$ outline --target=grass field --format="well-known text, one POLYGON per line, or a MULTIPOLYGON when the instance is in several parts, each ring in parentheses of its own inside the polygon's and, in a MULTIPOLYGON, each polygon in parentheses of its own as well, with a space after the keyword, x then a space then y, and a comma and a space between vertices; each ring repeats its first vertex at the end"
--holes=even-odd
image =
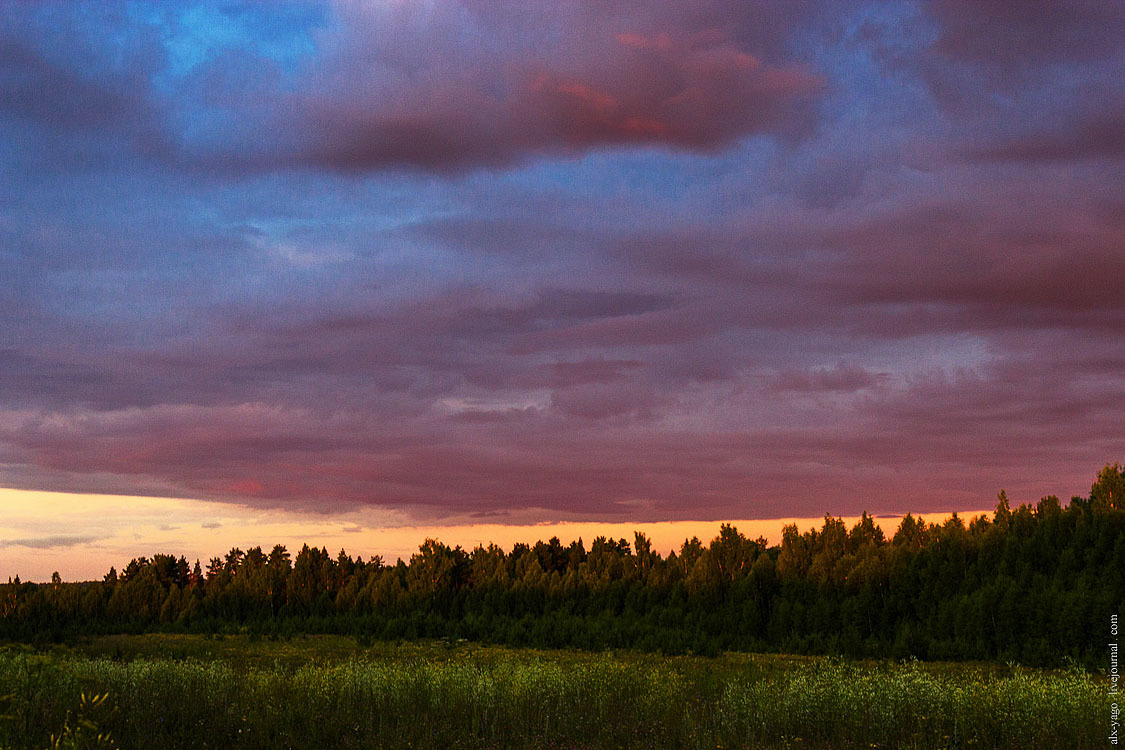
POLYGON ((1103 681, 1080 671, 1047 672, 994 665, 926 664, 731 654, 717 658, 655 656, 650 654, 520 650, 439 643, 362 646, 348 638, 316 637, 281 641, 183 636, 116 636, 38 652, 12 646, 0 651, 0 748, 32 748, 57 747, 180 748, 940 748, 1100 748, 1106 746, 1110 706, 1103 681))

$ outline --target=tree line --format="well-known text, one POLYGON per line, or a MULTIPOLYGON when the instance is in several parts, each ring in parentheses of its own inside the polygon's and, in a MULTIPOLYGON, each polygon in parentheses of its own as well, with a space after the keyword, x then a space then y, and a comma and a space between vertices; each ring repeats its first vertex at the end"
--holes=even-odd
POLYGON ((91 634, 161 631, 252 634, 276 638, 305 633, 346 633, 365 639, 449 638, 536 647, 627 648, 674 653, 714 654, 726 650, 838 653, 860 656, 1006 660, 1046 666, 1070 662, 1102 667, 1110 614, 1125 615, 1125 469, 1116 463, 1101 469, 1088 497, 1074 497, 1064 506, 1055 495, 1013 509, 1002 490, 994 514, 965 521, 956 514, 937 525, 907 515, 889 538, 866 512, 850 530, 839 517, 826 516, 821 528, 803 532, 786 525, 779 545, 748 538, 726 523, 708 544, 694 537, 665 557, 652 550, 650 540, 638 531, 632 540, 597 537, 588 548, 579 540, 565 546, 556 538, 506 550, 490 544, 469 551, 428 538, 410 560, 389 564, 376 556, 366 560, 305 545, 294 557, 285 547, 233 549, 205 566, 166 553, 131 560, 120 573, 112 568, 102 581, 40 584, 12 580, 0 586, 0 638, 25 641, 58 640, 91 634))

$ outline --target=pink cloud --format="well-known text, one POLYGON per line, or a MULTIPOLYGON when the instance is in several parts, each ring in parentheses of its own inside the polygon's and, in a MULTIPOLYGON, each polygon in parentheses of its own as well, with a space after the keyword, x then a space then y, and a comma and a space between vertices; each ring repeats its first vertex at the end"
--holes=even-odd
MULTIPOLYGON (((509 18, 480 14, 463 18, 454 3, 434 3, 424 24, 413 11, 345 6, 346 33, 322 39, 324 54, 296 85, 279 91, 254 91, 244 112, 255 125, 223 160, 257 169, 294 167, 351 171, 405 168, 445 171, 519 163, 538 155, 568 156, 604 146, 649 145, 714 152, 744 137, 762 134, 792 137, 808 130, 811 122, 808 107, 824 90, 824 78, 802 65, 783 61, 768 64, 722 32, 712 30, 647 33, 636 30, 613 32, 634 20, 607 7, 592 12, 588 25, 577 22, 589 8, 560 13, 531 12, 545 24, 531 32, 531 40, 515 42, 509 18), (263 129, 275 134, 266 145, 255 137, 263 129), (469 24, 455 33, 449 26, 469 24)), ((644 26, 663 26, 658 13, 643 21, 644 26)), ((207 72, 222 89, 225 72, 207 72)))

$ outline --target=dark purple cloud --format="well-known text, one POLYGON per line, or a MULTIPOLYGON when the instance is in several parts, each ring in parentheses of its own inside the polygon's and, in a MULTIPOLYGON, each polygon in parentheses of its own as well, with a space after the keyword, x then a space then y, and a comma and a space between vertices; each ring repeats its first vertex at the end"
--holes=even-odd
POLYGON ((941 54, 983 66, 1000 68, 1009 73, 1026 73, 1029 65, 1048 65, 1101 59, 1120 51, 1124 41, 1118 31, 1125 20, 1125 4, 1113 0, 934 0, 925 6, 939 24, 939 36, 933 48, 941 54))
MULTIPOLYGON (((510 3, 502 10, 443 0, 426 4, 335 3, 328 27, 307 30, 316 54, 289 69, 260 45, 227 43, 180 73, 175 56, 187 41, 204 44, 199 35, 225 37, 217 28, 198 29, 169 9, 158 23, 140 24, 125 7, 112 4, 64 19, 75 27, 59 35, 46 27, 65 11, 51 4, 42 14, 14 9, 0 31, 0 56, 7 115, 50 128, 114 135, 121 146, 180 170, 224 173, 300 169, 354 173, 397 168, 444 171, 520 163, 538 155, 575 156, 594 148, 639 144, 715 152, 746 136, 765 134, 795 137, 810 129, 812 105, 825 85, 822 74, 784 58, 779 49, 788 32, 783 24, 729 25, 734 6, 718 2, 689 13, 633 9, 571 1, 550 8, 510 3), (160 27, 190 37, 169 49, 160 47, 160 27), (69 60, 60 50, 75 48, 69 60)), ((218 14, 237 11, 204 4, 218 14)))
MULTIPOLYGON (((441 171, 517 163, 539 154, 576 155, 593 148, 640 144, 715 152, 750 134, 796 136, 809 127, 808 107, 823 89, 823 77, 803 66, 763 61, 717 28, 694 32, 674 28, 647 35, 611 13, 592 15, 585 26, 569 27, 568 20, 548 17, 534 35, 550 38, 539 48, 483 50, 479 41, 503 30, 485 26, 451 43, 445 25, 422 21, 401 10, 376 14, 377 32, 346 37, 336 55, 299 80, 296 90, 275 92, 274 101, 249 114, 277 135, 269 143, 255 140, 220 158, 253 169, 301 168, 356 172, 402 167, 441 171)), ((456 10, 439 3, 428 11, 439 15, 456 10)))
POLYGON ((175 4, 148 11, 125 5, 24 4, 0 12, 0 300, 0 486, 193 497, 329 512, 361 504, 399 508, 415 519, 663 519, 932 510, 987 506, 1002 485, 1017 500, 1084 492, 1099 465, 1123 458, 1125 173, 1120 147, 1123 45, 1109 30, 1120 17, 1120 3, 593 3, 175 4))
POLYGON ((1125 137, 1125 101, 1104 100, 1095 93, 1090 93, 1084 112, 1069 111, 1053 118, 1047 123, 1038 122, 1014 134, 995 136, 991 142, 968 149, 968 156, 985 161, 1034 163, 1039 162, 1062 162, 1101 159, 1120 161, 1125 155, 1125 137))

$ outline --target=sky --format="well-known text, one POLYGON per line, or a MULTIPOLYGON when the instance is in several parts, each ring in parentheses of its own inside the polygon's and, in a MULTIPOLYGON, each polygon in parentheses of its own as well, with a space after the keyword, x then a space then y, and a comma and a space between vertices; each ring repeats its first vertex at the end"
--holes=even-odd
MULTIPOLYGON (((128 518, 154 502, 247 524, 286 523, 420 529, 560 523, 645 524, 945 511, 990 507, 1001 487, 1016 501, 1087 493, 1099 467, 1125 458, 1125 9, 1121 0, 930 0, 926 2, 484 0, 135 3, 0 3, 0 507, 20 510, 0 532, 0 576, 14 554, 90 555, 88 521, 43 497, 128 518)), ((164 543, 154 531, 136 545, 164 543)))
MULTIPOLYGON (((226 502, 144 497, 10 490, 0 493, 0 576, 20 576, 21 581, 47 582, 58 572, 63 580, 98 580, 112 567, 119 571, 129 559, 158 552, 200 561, 205 570, 209 559, 224 556, 226 549, 260 547, 267 552, 279 543, 295 554, 305 544, 322 547, 334 558, 338 550, 367 561, 376 555, 386 564, 410 560, 424 540, 431 538, 467 550, 495 544, 510 552, 516 542, 530 545, 556 537, 565 546, 579 539, 588 549, 592 540, 600 536, 633 544, 635 531, 646 535, 654 552, 663 555, 680 550, 685 540, 695 538, 707 541, 719 536, 721 523, 709 521, 566 521, 531 524, 415 522, 399 515, 360 505, 336 514, 271 509, 263 510, 226 502)), ((730 519, 744 537, 780 544, 784 525, 793 523, 802 532, 823 526, 824 518, 730 519)), ((874 521, 889 537, 902 521, 898 515, 881 515, 874 521)), ((914 514, 929 523, 943 523, 948 513, 914 514)), ((850 529, 861 518, 843 515, 842 520, 850 529)), ((960 515, 966 522, 988 510, 960 515)))

